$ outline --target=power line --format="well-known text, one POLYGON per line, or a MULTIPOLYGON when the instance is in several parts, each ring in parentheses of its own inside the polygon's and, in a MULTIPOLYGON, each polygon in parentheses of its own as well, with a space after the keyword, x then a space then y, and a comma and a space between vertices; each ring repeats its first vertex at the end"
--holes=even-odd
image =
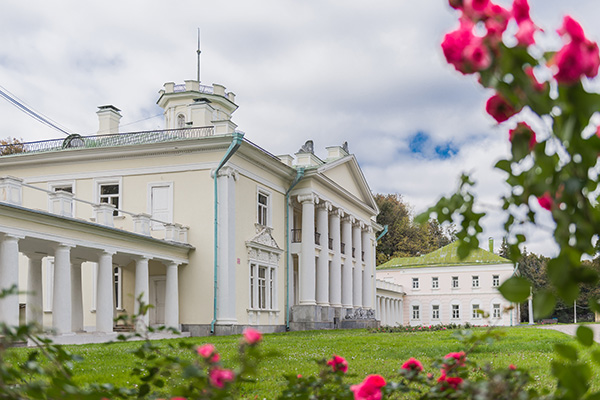
POLYGON ((15 96, 6 89, 0 85, 0 96, 6 100, 11 104, 26 114, 45 125, 49 127, 59 131, 67 135, 73 134, 73 132, 61 127, 57 123, 53 121, 49 118, 35 111, 29 107, 22 101, 15 96))

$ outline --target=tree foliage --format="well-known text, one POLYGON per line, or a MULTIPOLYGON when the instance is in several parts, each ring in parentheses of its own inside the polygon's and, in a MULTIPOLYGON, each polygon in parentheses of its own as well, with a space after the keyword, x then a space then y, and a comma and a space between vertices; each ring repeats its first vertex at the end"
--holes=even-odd
POLYGON ((8 155, 12 154, 16 154, 24 152, 24 145, 22 140, 15 138, 8 137, 5 139, 0 139, 0 156, 8 155))
POLYGON ((451 227, 447 229, 440 225, 434 218, 422 224, 416 223, 413 218, 412 208, 404 200, 400 194, 376 194, 375 199, 380 210, 377 220, 379 224, 388 226, 388 233, 382 237, 377 246, 377 265, 382 264, 396 257, 407 257, 425 254, 451 243, 454 239, 451 227))

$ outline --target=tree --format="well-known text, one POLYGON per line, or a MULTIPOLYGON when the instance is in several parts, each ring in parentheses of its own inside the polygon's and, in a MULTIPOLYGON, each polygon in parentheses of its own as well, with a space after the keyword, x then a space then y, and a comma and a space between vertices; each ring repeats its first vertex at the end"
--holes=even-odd
POLYGON ((396 257, 409 257, 429 253, 452 242, 453 236, 451 231, 441 226, 436 220, 432 219, 423 224, 414 223, 411 206, 404 202, 401 194, 376 194, 375 199, 380 210, 377 220, 379 224, 388 226, 388 232, 379 242, 377 248, 377 265, 382 264, 396 257))
POLYGON ((8 137, 5 139, 0 139, 0 156, 21 153, 25 151, 24 144, 22 139, 8 137))

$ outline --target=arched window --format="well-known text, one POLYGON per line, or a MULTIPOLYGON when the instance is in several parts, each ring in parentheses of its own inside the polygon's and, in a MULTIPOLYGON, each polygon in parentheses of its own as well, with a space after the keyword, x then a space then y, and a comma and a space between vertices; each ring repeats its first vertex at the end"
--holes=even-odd
POLYGON ((177 119, 177 128, 184 128, 185 126, 185 116, 182 114, 178 114, 177 119))

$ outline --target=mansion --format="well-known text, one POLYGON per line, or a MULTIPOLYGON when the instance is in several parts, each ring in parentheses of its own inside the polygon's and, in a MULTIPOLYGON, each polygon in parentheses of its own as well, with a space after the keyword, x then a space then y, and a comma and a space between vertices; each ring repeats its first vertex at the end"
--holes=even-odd
POLYGON ((121 110, 111 105, 98 107, 99 132, 92 136, 71 135, 62 139, 25 143, 21 146, 0 148, 0 214, 0 288, 18 287, 21 294, 0 298, 0 320, 13 324, 35 322, 66 338, 89 335, 115 338, 115 315, 137 313, 140 301, 153 307, 132 329, 143 330, 145 326, 166 325, 193 336, 239 333, 248 325, 267 333, 291 330, 376 327, 375 237, 384 229, 375 222, 379 211, 355 156, 349 152, 347 144, 328 147, 325 159, 318 158, 309 140, 293 155, 273 155, 247 139, 230 118, 236 109, 235 95, 216 83, 209 87, 191 79, 183 84, 166 83, 159 93, 158 105, 164 109, 165 130, 120 133, 121 110))

